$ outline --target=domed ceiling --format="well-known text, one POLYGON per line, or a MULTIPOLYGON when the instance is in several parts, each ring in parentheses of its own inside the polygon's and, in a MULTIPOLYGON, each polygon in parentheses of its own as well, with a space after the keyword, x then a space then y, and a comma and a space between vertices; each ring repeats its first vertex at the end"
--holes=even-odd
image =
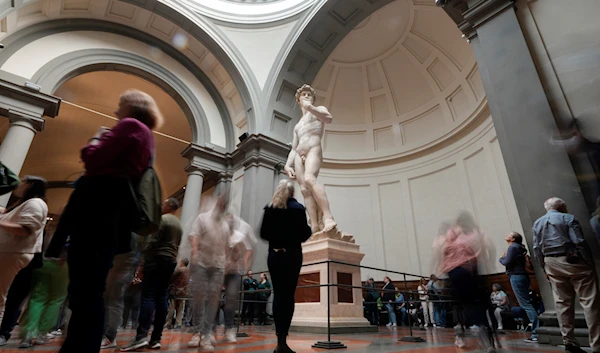
POLYGON ((224 22, 251 24, 256 23, 264 23, 282 20, 293 16, 305 10, 314 4, 317 0, 209 0, 182 0, 181 2, 187 5, 194 10, 202 14, 224 22))
POLYGON ((484 93, 473 52, 470 46, 461 36, 460 32, 444 12, 428 0, 397 0, 382 8, 356 26, 336 48, 318 74, 313 83, 318 95, 317 103, 327 106, 334 116, 333 124, 327 126, 324 145, 326 162, 345 163, 356 163, 376 161, 403 157, 437 144, 450 138, 477 115, 484 105, 484 93))

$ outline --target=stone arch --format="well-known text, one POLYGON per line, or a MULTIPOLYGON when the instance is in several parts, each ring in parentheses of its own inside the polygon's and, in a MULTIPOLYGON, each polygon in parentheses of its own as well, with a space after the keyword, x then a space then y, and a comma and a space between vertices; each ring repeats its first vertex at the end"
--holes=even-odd
POLYGON ((210 142, 210 129, 205 112, 200 103, 187 86, 173 74, 161 66, 150 60, 134 54, 116 50, 96 49, 89 49, 72 52, 53 59, 34 74, 32 81, 42 86, 42 92, 51 94, 69 79, 89 72, 102 71, 116 71, 134 75, 153 83, 169 94, 178 104, 186 115, 192 131, 193 142, 202 145, 210 142))
POLYGON ((294 97, 296 88, 305 83, 311 83, 333 50, 354 27, 377 10, 394 0, 360 0, 356 1, 338 0, 331 0, 326 2, 310 20, 301 33, 286 57, 280 70, 276 75, 274 86, 268 99, 267 114, 268 125, 271 129, 270 133, 275 135, 274 137, 291 141, 292 132, 298 112, 294 97), (276 131, 286 131, 285 136, 278 136, 276 131), (287 125, 285 129, 281 129, 282 122, 287 125))
MULTIPOLYGON (((59 33, 79 31, 88 31, 105 32, 123 36, 154 46, 175 60, 190 72, 204 87, 208 92, 216 105, 225 130, 226 138, 226 151, 232 151, 235 147, 235 135, 231 115, 219 91, 205 73, 201 70, 183 53, 169 44, 149 34, 137 29, 117 23, 99 20, 85 19, 72 19, 68 18, 43 22, 26 27, 8 36, 2 41, 6 48, 0 52, 0 67, 14 54, 29 43, 46 36, 59 33)), ((249 126, 253 127, 253 115, 251 110, 247 115, 249 126)), ((235 82, 237 88, 238 82, 235 82)))

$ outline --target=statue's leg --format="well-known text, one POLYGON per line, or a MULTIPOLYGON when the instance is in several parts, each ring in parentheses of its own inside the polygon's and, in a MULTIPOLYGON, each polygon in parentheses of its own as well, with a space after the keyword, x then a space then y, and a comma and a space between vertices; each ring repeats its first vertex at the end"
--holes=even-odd
POLYGON ((326 231, 332 230, 337 225, 331 213, 329 204, 324 187, 324 186, 318 183, 317 179, 322 160, 322 153, 320 147, 314 147, 307 154, 304 167, 304 180, 307 187, 311 192, 323 216, 323 230, 326 231))
POLYGON ((294 166, 296 174, 296 179, 300 185, 302 194, 304 198, 305 205, 310 221, 311 229, 314 234, 320 230, 319 225, 319 219, 317 215, 317 211, 318 207, 312 194, 310 190, 306 186, 304 175, 304 163, 298 154, 295 159, 294 166))

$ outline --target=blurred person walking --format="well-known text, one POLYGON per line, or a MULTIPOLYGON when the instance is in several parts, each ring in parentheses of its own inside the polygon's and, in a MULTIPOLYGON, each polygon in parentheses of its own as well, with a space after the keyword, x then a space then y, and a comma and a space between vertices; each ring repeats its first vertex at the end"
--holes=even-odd
POLYGON ((149 236, 143 254, 143 276, 140 315, 136 336, 131 339, 130 343, 121 349, 121 351, 132 351, 144 347, 148 347, 152 349, 160 349, 162 334, 167 316, 168 308, 168 288, 176 266, 179 247, 183 232, 180 221, 174 214, 180 205, 178 200, 171 198, 162 202, 162 215, 159 229, 156 233, 149 236), (148 342, 148 336, 151 326, 153 326, 151 337, 148 342))
POLYGON ((543 203, 547 213, 536 221, 533 226, 533 246, 535 257, 540 266, 544 270, 552 288, 559 325, 566 351, 570 353, 584 353, 574 335, 575 298, 579 295, 579 301, 584 310, 584 314, 589 331, 589 341, 593 352, 600 352, 600 294, 594 262, 588 245, 584 238, 580 224, 574 216, 568 213, 567 206, 563 200, 554 196, 543 203))
POLYGON ((310 238, 312 233, 307 221, 305 208, 294 197, 294 185, 287 180, 281 180, 275 192, 271 202, 265 207, 260 234, 261 238, 269 242, 268 268, 271 276, 274 293, 273 306, 273 313, 278 343, 274 353, 294 353, 287 344, 287 338, 295 307, 295 294, 303 259, 301 244, 310 238))
POLYGON ((169 288, 169 307, 167 315, 166 326, 169 330, 173 328, 172 323, 175 318, 175 329, 180 329, 183 324, 183 315, 186 302, 183 298, 187 298, 190 294, 189 287, 189 280, 190 276, 189 267, 189 260, 186 259, 181 260, 172 277, 169 288))
POLYGON ((134 278, 136 270, 140 264, 143 239, 137 234, 132 232, 131 237, 131 246, 132 250, 128 253, 116 255, 114 259, 114 263, 107 277, 107 286, 104 297, 105 305, 105 317, 104 336, 101 342, 101 349, 110 349, 116 347, 116 339, 118 328, 123 324, 123 314, 125 303, 125 295, 128 288, 134 278))
POLYGON ((15 190, 13 194, 18 200, 6 210, 2 209, 0 216, 0 270, 0 316, 1 321, 3 317, 5 305, 10 287, 18 273, 32 261, 34 254, 42 251, 43 235, 48 213, 48 207, 45 201, 47 183, 44 178, 33 176, 25 176, 15 190))
POLYGON ((222 194, 217 197, 214 207, 207 212, 199 214, 193 222, 189 236, 192 249, 191 271, 194 315, 193 313, 194 327, 194 334, 187 347, 199 347, 199 350, 208 351, 214 350, 215 339, 212 333, 213 324, 217 313, 225 271, 230 238, 232 232, 225 216, 228 204, 226 195, 222 194))
MULTIPOLYGON (((229 247, 228 258, 224 281, 225 291, 224 313, 225 329, 225 341, 232 343, 237 342, 237 333, 234 327, 235 311, 236 303, 239 298, 240 281, 242 273, 247 273, 251 265, 252 253, 257 241, 251 226, 246 222, 235 215, 229 214, 228 221, 233 232, 229 242, 229 247)), ((243 322, 243 318, 239 321, 243 322)))
POLYGON ((69 304, 72 312, 67 335, 60 353, 99 353, 104 331, 104 294, 108 273, 113 263, 114 255, 131 251, 131 233, 136 210, 131 185, 136 185, 153 160, 155 146, 152 130, 161 125, 163 118, 153 98, 147 94, 136 90, 128 90, 120 96, 118 110, 114 113, 119 121, 112 129, 101 127, 82 150, 81 155, 85 168, 85 175, 79 179, 66 207, 53 240, 47 252, 50 257, 63 247, 60 243, 70 235, 71 242, 68 255, 69 275, 69 304))

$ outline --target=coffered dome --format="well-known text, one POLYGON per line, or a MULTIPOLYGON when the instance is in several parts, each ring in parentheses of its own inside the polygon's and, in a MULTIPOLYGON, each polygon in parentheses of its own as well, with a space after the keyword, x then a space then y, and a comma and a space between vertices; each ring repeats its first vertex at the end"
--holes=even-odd
POLYGON ((336 48, 318 74, 313 83, 318 95, 318 103, 327 106, 334 116, 334 123, 327 126, 325 141, 325 161, 339 163, 360 163, 405 157, 436 145, 452 137, 477 116, 484 106, 484 93, 473 51, 454 24, 443 11, 435 6, 433 1, 409 0, 397 0, 378 10, 355 27, 336 48))

